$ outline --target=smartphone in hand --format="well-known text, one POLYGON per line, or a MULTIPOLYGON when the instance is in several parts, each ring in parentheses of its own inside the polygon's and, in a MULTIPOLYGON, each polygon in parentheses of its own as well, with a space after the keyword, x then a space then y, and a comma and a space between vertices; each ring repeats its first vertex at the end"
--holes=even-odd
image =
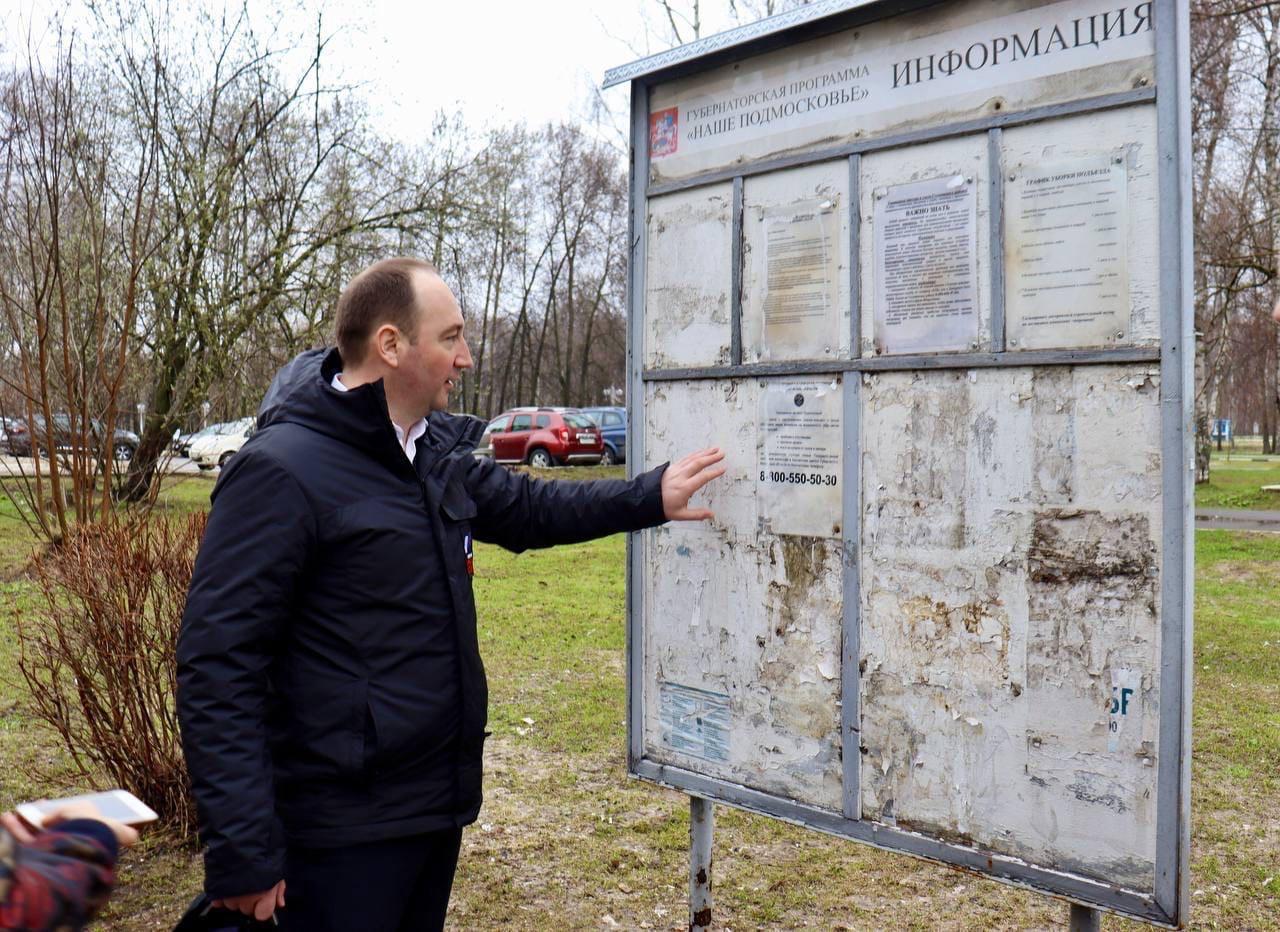
POLYGON ((107 791, 80 795, 51 800, 42 800, 23 804, 16 807, 17 814, 34 828, 40 828, 47 816, 72 804, 83 803, 91 804, 100 817, 117 821, 129 826, 137 826, 156 820, 159 815, 135 796, 122 788, 107 791))

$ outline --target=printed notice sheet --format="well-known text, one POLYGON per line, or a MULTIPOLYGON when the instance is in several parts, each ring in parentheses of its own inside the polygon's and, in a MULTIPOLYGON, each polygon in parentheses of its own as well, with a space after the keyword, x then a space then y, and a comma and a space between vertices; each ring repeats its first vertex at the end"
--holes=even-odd
POLYGON ((810 200, 782 207, 767 208, 761 216, 765 229, 765 283, 763 309, 764 331, 763 358, 829 355, 838 341, 837 331, 839 316, 835 291, 838 278, 838 219, 834 204, 831 200, 810 200))
POLYGON ((1124 160, 1108 155, 1022 167, 1013 173, 1005 194, 1005 252, 1007 343, 1010 350, 1111 345, 1129 333, 1129 296, 1126 252, 1127 184, 1124 160))
POLYGON ((777 534, 829 537, 839 536, 842 511, 841 473, 843 460, 842 399, 839 380, 807 382, 769 383, 761 395, 758 437, 759 513, 763 527, 777 534))
POLYGON ((877 352, 890 354, 919 353, 973 349, 978 337, 976 218, 976 194, 974 184, 963 176, 955 175, 892 187, 876 193, 874 209, 874 264, 875 286, 874 327, 877 352))

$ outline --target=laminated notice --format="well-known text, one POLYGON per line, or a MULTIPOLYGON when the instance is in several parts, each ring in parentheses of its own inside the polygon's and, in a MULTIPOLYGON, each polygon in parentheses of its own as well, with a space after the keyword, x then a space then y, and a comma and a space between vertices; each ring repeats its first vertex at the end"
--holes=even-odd
POLYGON ((842 474, 843 464, 842 395, 839 381, 769 383, 761 394, 759 418, 758 505, 762 528, 777 534, 825 537, 839 536, 842 510, 842 474))
POLYGON ((783 207, 766 208, 760 217, 764 224, 765 282, 763 307, 764 337, 761 359, 829 356, 839 342, 838 327, 840 318, 837 291, 839 263, 839 226, 834 201, 828 199, 807 201, 783 207))
POLYGON ((966 350, 976 348, 978 335, 978 301, 975 185, 968 178, 958 175, 890 187, 876 197, 874 215, 875 298, 874 311, 876 351, 891 354, 966 350))
POLYGON ((1007 336, 1010 350, 1106 346, 1127 337, 1130 320, 1127 251, 1127 179, 1122 157, 1101 156, 1022 167, 1011 175, 1005 195, 1005 256, 1007 336))

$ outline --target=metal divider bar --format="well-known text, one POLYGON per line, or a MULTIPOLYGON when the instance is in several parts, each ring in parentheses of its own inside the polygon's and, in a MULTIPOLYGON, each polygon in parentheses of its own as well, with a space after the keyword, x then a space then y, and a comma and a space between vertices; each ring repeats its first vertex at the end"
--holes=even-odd
POLYGON ((861 734, 860 725, 860 589, 861 501, 861 373, 845 372, 843 379, 843 510, 841 528, 843 543, 841 691, 841 737, 843 784, 843 814, 846 819, 860 819, 860 797, 861 734))
POLYGON ((743 360, 741 284, 743 253, 743 178, 739 176, 733 179, 732 194, 731 237, 731 273, 730 296, 731 324, 731 362, 735 365, 741 365, 743 360))
MULTIPOLYGON (((860 819, 860 766, 861 762, 860 697, 860 555, 861 533, 861 374, 853 371, 843 374, 843 468, 842 523, 843 551, 841 690, 842 802, 845 819, 860 819)), ((849 156, 849 197, 850 357, 861 357, 861 156, 856 153, 849 156)))
POLYGON ((991 350, 998 353, 1006 350, 1005 335, 1004 223, 1004 174, 1002 152, 1002 128, 996 127, 988 131, 989 218, 991 313, 991 350))
POLYGON ((758 363, 744 364, 740 366, 712 366, 645 370, 640 377, 647 382, 703 379, 752 378, 780 375, 821 375, 845 372, 905 371, 925 369, 955 369, 1136 363, 1155 363, 1161 359, 1160 349, 1151 345, 1097 350, 1043 350, 995 353, 958 353, 929 356, 885 356, 854 359, 758 363))
POLYGON ((861 156, 855 153, 849 156, 849 233, 850 327, 850 346, 848 355, 853 358, 861 357, 862 308, 861 303, 861 165, 861 156))

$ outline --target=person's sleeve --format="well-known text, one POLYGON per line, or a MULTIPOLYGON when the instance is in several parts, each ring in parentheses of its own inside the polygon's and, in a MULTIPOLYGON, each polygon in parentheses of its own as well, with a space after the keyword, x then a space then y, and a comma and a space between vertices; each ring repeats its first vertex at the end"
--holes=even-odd
POLYGON ((38 835, 31 844, 19 844, 5 829, 0 828, 0 928, 36 930, 80 928, 94 917, 109 896, 114 884, 114 867, 118 852, 118 843, 109 827, 95 820, 73 820, 38 835))
POLYGON ((474 461, 468 473, 469 491, 478 508, 474 528, 476 539, 498 544, 513 551, 579 542, 621 532, 639 530, 666 522, 661 493, 661 481, 667 463, 629 480, 561 481, 535 479, 509 470, 487 459, 474 461))
POLYGON ((234 896, 268 889, 284 876, 283 834, 274 813, 273 779, 266 725, 268 674, 315 537, 314 515, 307 498, 293 476, 261 451, 241 451, 229 464, 215 489, 213 505, 193 574, 177 646, 178 676, 177 707, 205 853, 206 891, 212 897, 234 896))

